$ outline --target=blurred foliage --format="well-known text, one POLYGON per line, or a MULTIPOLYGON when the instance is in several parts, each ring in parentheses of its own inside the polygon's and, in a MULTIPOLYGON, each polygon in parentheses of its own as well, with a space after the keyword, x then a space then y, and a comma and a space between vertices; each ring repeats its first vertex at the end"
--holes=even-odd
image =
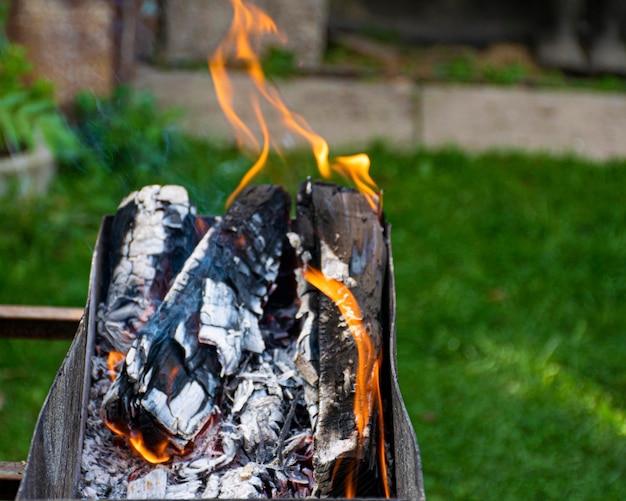
POLYGON ((79 146, 64 117, 58 109, 54 99, 54 88, 51 82, 42 78, 32 79, 32 65, 23 46, 9 42, 4 29, 9 3, 4 1, 0 5, 0 154, 13 154, 25 149, 33 149, 40 135, 58 159, 71 161, 79 152, 79 146))
POLYGON ((264 74, 269 79, 283 79, 291 77, 296 73, 296 59, 293 51, 280 47, 270 47, 262 58, 261 63, 264 74))
POLYGON ((75 107, 76 124, 74 129, 85 148, 84 168, 93 174, 95 170, 101 169, 114 181, 129 185, 134 184, 142 174, 156 175, 166 167, 172 154, 180 153, 186 146, 186 142, 174 122, 181 113, 175 110, 161 110, 157 108, 155 98, 151 93, 135 91, 129 86, 118 86, 110 97, 101 98, 85 91, 77 96, 75 107))
POLYGON ((365 28, 355 35, 364 39, 361 48, 347 44, 340 37, 330 38, 324 58, 325 64, 331 67, 338 67, 342 70, 349 69, 366 77, 385 75, 402 75, 415 80, 422 81, 503 85, 529 85, 548 88, 571 88, 605 92, 626 92, 626 80, 617 75, 573 75, 540 67, 536 62, 531 49, 523 44, 498 43, 482 48, 466 45, 428 45, 410 44, 394 33, 380 33, 365 28), (366 48, 372 43, 379 46, 379 51, 366 48))

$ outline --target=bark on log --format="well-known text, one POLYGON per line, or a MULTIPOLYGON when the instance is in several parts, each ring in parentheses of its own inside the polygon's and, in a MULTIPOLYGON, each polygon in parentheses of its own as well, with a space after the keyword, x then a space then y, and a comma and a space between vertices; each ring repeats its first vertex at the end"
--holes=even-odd
MULTIPOLYGON (((297 225, 302 241, 303 251, 311 254, 310 265, 321 270, 326 277, 338 280, 348 287, 360 306, 364 316, 363 321, 378 354, 382 348, 381 313, 382 295, 387 264, 387 249, 378 215, 373 211, 364 196, 352 190, 324 183, 308 183, 300 189, 298 200, 297 225)), ((375 464, 376 401, 372 404, 374 411, 365 427, 361 444, 357 430, 354 412, 355 385, 358 357, 356 344, 337 307, 329 298, 319 294, 317 308, 317 322, 319 358, 319 414, 314 435, 314 471, 317 496, 342 496, 346 494, 347 472, 358 464, 359 475, 357 495, 378 495, 375 464)))
POLYGON ((145 324, 165 295, 171 284, 199 239, 195 226, 195 208, 189 201, 186 190, 179 186, 163 186, 151 185, 130 194, 120 204, 112 224, 110 282, 106 300, 98 309, 98 330, 110 349, 123 353, 127 352, 138 331, 145 324))

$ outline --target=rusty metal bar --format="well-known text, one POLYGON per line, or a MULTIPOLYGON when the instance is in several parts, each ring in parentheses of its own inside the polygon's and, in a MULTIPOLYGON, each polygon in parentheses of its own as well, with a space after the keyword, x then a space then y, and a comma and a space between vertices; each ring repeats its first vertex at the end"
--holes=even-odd
POLYGON ((10 500, 15 499, 20 482, 22 478, 25 467, 25 462, 4 462, 0 461, 0 499, 5 500, 10 500))
POLYGON ((0 305, 0 339, 8 338, 43 339, 49 340, 62 339, 68 340, 73 338, 84 312, 82 308, 53 307, 43 306, 30 306, 0 305))

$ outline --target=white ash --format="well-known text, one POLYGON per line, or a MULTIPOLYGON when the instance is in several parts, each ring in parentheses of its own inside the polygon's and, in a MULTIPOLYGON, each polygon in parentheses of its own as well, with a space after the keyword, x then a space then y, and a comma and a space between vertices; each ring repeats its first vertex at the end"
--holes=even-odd
POLYGON ((258 355, 252 354, 245 359, 236 375, 226 380, 222 403, 209 424, 198 436, 193 449, 188 455, 177 457, 161 465, 151 465, 129 448, 126 442, 107 429, 98 415, 102 398, 110 385, 105 356, 93 356, 92 382, 83 450, 79 494, 84 498, 129 498, 133 497, 178 499, 199 497, 230 498, 292 496, 310 495, 312 486, 312 433, 303 398, 303 383, 292 361, 295 348, 293 343, 286 348, 275 348, 258 355), (167 480, 164 494, 162 490, 162 479, 166 474, 167 480))
POLYGON ((320 245, 322 269, 321 270, 325 277, 335 279, 341 282, 349 288, 353 288, 358 285, 351 273, 349 265, 341 260, 332 250, 328 244, 324 240, 320 240, 320 245))
POLYGON ((127 498, 127 487, 129 478, 147 473, 150 469, 146 462, 135 454, 124 444, 120 445, 119 440, 105 425, 99 414, 103 397, 111 384, 108 374, 106 359, 104 355, 93 355, 92 360, 92 369, 89 405, 88 404, 81 464, 81 476, 78 493, 83 498, 93 499, 98 498, 127 498))

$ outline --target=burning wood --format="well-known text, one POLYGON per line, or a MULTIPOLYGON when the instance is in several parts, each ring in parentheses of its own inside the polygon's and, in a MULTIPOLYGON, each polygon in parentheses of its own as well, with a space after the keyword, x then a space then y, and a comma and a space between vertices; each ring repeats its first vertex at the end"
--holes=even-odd
POLYGON ((131 194, 122 201, 113 222, 111 241, 113 252, 111 258, 111 279, 106 300, 99 309, 99 332, 112 350, 126 353, 137 333, 152 314, 169 288, 172 279, 176 276, 197 241, 195 226, 195 208, 190 204, 186 190, 179 186, 155 186, 146 187, 131 194))
MULTIPOLYGON (((122 366, 108 390, 103 387, 104 361, 94 361, 99 389, 93 397, 102 403, 102 415, 109 428, 126 439, 150 463, 170 462, 170 468, 150 470, 139 459, 127 458, 137 471, 118 492, 85 485, 83 494, 146 496, 146 485, 158 485, 162 496, 243 497, 319 496, 381 493, 388 479, 384 466, 376 466, 376 441, 384 445, 384 431, 377 430, 380 408, 376 367, 381 351, 380 307, 386 264, 386 245, 379 219, 362 194, 330 184, 306 182, 299 193, 295 231, 290 231, 288 194, 276 186, 245 187, 222 218, 215 219, 186 260, 162 300, 137 331, 122 366), (343 306, 344 298, 333 298, 314 278, 311 265, 321 269, 320 277, 351 289, 351 297, 367 308, 361 320, 358 303, 353 305, 356 315, 349 316, 343 306), (351 324, 356 320, 366 327, 355 336, 351 324)), ((118 349, 124 345, 109 335, 107 312, 124 325, 131 325, 118 308, 106 308, 122 290, 132 304, 139 304, 133 293, 156 304, 160 299, 133 285, 147 283, 146 277, 113 271, 107 299, 98 313, 102 349, 118 349)), ((118 250, 134 246, 128 227, 140 236, 147 232, 136 217, 128 224, 128 201, 166 190, 149 187, 129 197, 114 220, 114 231, 127 236, 113 240, 113 270, 123 269, 124 256, 133 254, 118 250)), ((154 259, 145 268, 153 282, 163 282, 167 273, 154 259)), ((164 218, 145 217, 146 224, 161 223, 164 218)), ((162 244, 156 250, 173 248, 174 242, 162 244)), ((136 307, 126 311, 137 322, 136 307)), ((165 237, 182 241, 178 233, 165 237)), ((187 227, 196 235, 192 219, 187 227)))
POLYGON ((113 430, 128 437, 133 445, 150 461, 156 463, 165 461, 174 453, 183 453, 188 444, 207 423, 221 391, 222 381, 220 376, 231 375, 239 365, 244 351, 260 354, 265 348, 259 325, 269 288, 276 281, 288 219, 289 196, 280 188, 264 186, 249 188, 243 192, 220 221, 206 233, 177 276, 163 302, 138 334, 129 350, 123 368, 103 401, 103 414, 107 425, 113 430))
MULTIPOLYGON (((311 257, 308 264, 322 271, 305 270, 305 278, 324 293, 317 301, 317 338, 315 350, 320 355, 317 364, 319 376, 318 389, 319 414, 314 434, 314 470, 317 495, 366 495, 376 491, 376 486, 387 486, 384 451, 380 456, 379 468, 372 468, 376 463, 376 422, 382 420, 378 368, 382 352, 381 310, 387 259, 387 247, 377 213, 373 212, 367 199, 359 193, 330 184, 309 182, 304 185, 298 196, 298 229, 303 238, 303 250, 311 257), (376 475, 384 478, 372 482, 376 475)), ((384 448, 384 436, 379 432, 378 447, 384 448)))

